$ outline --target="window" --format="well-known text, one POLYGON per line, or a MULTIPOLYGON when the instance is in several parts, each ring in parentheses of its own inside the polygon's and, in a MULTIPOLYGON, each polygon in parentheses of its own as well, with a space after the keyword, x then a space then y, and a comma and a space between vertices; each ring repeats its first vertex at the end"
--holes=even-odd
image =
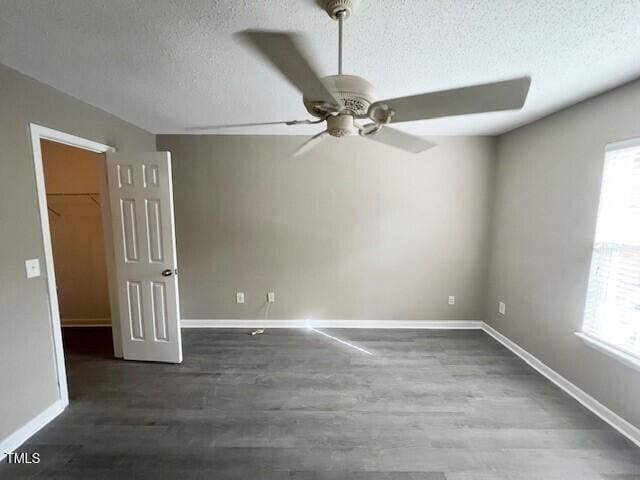
POLYGON ((583 325, 583 333, 608 347, 612 347, 624 356, 640 363, 640 139, 608 146, 606 152, 596 231, 583 325))

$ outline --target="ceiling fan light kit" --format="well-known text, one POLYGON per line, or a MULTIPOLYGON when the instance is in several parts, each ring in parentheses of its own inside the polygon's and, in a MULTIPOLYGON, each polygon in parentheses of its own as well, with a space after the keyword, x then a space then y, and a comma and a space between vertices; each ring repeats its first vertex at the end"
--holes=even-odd
POLYGON ((327 128, 326 132, 330 135, 334 137, 341 137, 351 135, 354 133, 355 129, 354 121, 352 115, 341 114, 336 115, 331 115, 327 117, 327 128))
POLYGON ((325 136, 341 137, 355 134, 412 153, 419 153, 436 145, 421 138, 390 127, 391 124, 450 116, 497 111, 521 109, 526 101, 531 81, 528 76, 491 83, 376 101, 375 87, 361 76, 342 74, 343 22, 352 16, 361 0, 325 0, 325 10, 330 17, 338 22, 338 74, 320 77, 300 34, 289 32, 254 30, 242 31, 235 35, 237 39, 267 62, 301 92, 305 109, 318 120, 293 120, 282 122, 268 122, 239 125, 216 125, 186 128, 191 131, 247 126, 283 124, 287 125, 310 124, 326 122, 327 128, 306 141, 293 155, 298 155, 311 149, 325 136))

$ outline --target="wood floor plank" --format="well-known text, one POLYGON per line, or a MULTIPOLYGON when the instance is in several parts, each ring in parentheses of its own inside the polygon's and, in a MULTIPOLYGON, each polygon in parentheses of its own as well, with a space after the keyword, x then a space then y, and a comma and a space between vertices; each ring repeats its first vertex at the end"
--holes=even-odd
POLYGON ((255 337, 243 330, 194 329, 183 332, 185 360, 181 366, 113 360, 108 329, 65 329, 64 336, 71 402, 67 410, 19 450, 41 453, 42 462, 36 465, 0 465, 0 478, 114 479, 135 478, 310 480, 364 479, 371 480, 531 480, 535 479, 626 480, 640 479, 640 450, 481 331, 377 330, 326 330, 326 332, 371 352, 372 356, 305 329, 276 329, 255 337))

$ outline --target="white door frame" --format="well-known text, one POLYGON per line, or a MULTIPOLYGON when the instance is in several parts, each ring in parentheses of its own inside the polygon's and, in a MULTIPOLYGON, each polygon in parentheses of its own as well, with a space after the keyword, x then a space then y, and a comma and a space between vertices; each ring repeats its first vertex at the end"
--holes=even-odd
MULTIPOLYGON (((50 317, 60 398, 65 407, 69 402, 67 380, 62 338, 61 324, 54 267, 44 173, 41 145, 40 140, 45 139, 98 153, 114 152, 115 148, 110 146, 31 123, 30 128, 40 218, 44 250, 45 269, 50 309, 50 317)), ((111 227, 111 217, 108 193, 105 162, 100 162, 99 169, 100 173, 101 203, 106 256, 114 349, 115 356, 122 356, 117 297, 115 288, 116 284, 115 273, 115 260, 111 227)))

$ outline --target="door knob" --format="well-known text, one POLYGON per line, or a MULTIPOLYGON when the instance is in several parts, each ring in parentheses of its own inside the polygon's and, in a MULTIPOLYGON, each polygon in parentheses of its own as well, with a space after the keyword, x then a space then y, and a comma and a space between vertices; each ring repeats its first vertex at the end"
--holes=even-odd
POLYGON ((167 277, 172 275, 173 273, 171 269, 166 269, 161 272, 162 276, 167 277))

